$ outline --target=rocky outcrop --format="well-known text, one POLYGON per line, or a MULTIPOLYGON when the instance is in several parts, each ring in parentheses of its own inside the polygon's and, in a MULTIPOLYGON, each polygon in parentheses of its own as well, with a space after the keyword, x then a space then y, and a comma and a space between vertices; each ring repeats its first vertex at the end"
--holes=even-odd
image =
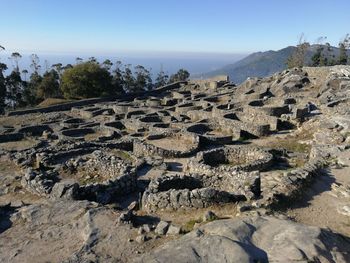
POLYGON ((350 240, 319 228, 303 225, 287 220, 283 220, 271 217, 256 217, 254 218, 225 220, 221 220, 209 223, 175 241, 170 242, 154 251, 139 258, 135 262, 213 262, 229 262, 233 263, 256 262, 348 262, 350 259, 348 252, 350 248, 350 240))

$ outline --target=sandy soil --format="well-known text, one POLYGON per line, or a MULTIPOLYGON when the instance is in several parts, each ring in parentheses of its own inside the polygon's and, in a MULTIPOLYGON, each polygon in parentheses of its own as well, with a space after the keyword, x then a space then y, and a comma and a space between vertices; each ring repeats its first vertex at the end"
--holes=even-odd
POLYGON ((193 145, 192 143, 186 140, 168 137, 157 140, 149 140, 148 143, 149 143, 160 148, 166 149, 169 150, 186 151, 190 149, 193 145))
POLYGON ((11 151, 15 150, 16 151, 20 151, 28 149, 33 147, 37 145, 39 141, 33 138, 29 137, 28 137, 20 141, 19 141, 0 143, 0 149, 11 151))
POLYGON ((338 159, 344 163, 345 167, 341 168, 330 168, 324 175, 320 175, 310 188, 305 193, 301 200, 297 204, 293 204, 291 209, 287 211, 288 216, 292 217, 298 222, 306 224, 330 229, 335 232, 348 236, 350 236, 350 210, 347 214, 345 206, 350 207, 350 180, 350 150, 346 151, 342 152, 338 159))

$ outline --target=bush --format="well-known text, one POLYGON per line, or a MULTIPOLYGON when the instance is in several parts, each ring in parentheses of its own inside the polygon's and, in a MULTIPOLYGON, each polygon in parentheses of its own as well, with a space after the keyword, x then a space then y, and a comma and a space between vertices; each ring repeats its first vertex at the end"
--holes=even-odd
POLYGON ((69 69, 65 70, 62 76, 61 88, 65 98, 72 99, 88 98, 97 97, 103 96, 114 95, 114 91, 112 83, 112 77, 108 70, 101 67, 97 62, 89 61, 84 63, 78 64, 69 69))

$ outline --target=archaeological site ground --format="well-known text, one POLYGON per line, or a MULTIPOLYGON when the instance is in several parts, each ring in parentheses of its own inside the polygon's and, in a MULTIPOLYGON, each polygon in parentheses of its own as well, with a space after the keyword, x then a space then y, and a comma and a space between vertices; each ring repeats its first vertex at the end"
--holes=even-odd
POLYGON ((137 94, 131 93, 118 98, 89 99, 41 108, 6 112, 0 119, 0 262, 263 262, 350 262, 350 66, 310 67, 289 69, 265 78, 249 78, 240 85, 231 84, 225 77, 196 81, 178 82, 150 91, 137 94))

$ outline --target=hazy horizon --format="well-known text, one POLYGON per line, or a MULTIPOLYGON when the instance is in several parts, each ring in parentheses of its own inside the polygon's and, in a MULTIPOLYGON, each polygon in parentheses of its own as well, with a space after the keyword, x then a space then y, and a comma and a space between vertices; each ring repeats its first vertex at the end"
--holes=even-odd
MULTIPOLYGON (((193 76, 217 69, 225 65, 236 62, 249 54, 238 54, 187 52, 143 52, 125 53, 105 55, 94 54, 74 53, 71 54, 67 53, 58 54, 53 53, 28 53, 18 51, 22 56, 19 63, 21 70, 26 69, 30 71, 30 54, 38 54, 42 68, 42 72, 46 70, 45 66, 46 60, 49 67, 53 64, 58 63, 62 63, 63 65, 76 63, 76 58, 79 57, 86 61, 90 57, 95 57, 99 62, 103 62, 105 59, 109 59, 114 63, 119 60, 123 62, 124 65, 131 64, 132 66, 141 65, 151 70, 153 78, 162 67, 165 72, 169 74, 175 73, 178 69, 183 68, 187 69, 193 76)), ((13 66, 10 59, 11 51, 7 50, 0 55, 0 60, 8 65, 7 74, 13 69, 13 66)))

